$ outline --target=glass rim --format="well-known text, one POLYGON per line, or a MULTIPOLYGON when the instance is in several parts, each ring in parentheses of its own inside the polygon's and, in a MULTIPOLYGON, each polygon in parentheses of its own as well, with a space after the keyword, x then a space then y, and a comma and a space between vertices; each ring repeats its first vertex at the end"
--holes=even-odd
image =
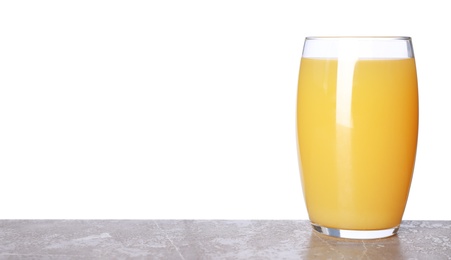
POLYGON ((400 40, 407 41, 411 40, 411 36, 308 36, 304 39, 309 40, 336 40, 345 39, 364 40, 400 40))
POLYGON ((367 59, 368 58, 413 58, 414 56, 411 38, 407 36, 308 36, 304 42, 302 57, 309 58, 337 58, 340 56, 345 56, 349 57, 352 55, 357 58, 367 59))

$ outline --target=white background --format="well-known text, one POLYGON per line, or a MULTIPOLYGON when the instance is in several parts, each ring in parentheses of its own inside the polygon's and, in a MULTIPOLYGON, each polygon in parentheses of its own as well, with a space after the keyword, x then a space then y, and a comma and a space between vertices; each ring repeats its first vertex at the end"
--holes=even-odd
POLYGON ((404 219, 451 219, 449 204, 451 193, 450 133, 451 89, 449 77, 451 56, 449 26, 451 22, 446 1, 320 1, 199 1, 1 1, 0 6, 0 218, 132 218, 307 219, 298 170, 295 130, 295 109, 299 63, 304 37, 311 35, 403 35, 412 36, 417 63, 420 97, 420 129, 416 168, 404 219))

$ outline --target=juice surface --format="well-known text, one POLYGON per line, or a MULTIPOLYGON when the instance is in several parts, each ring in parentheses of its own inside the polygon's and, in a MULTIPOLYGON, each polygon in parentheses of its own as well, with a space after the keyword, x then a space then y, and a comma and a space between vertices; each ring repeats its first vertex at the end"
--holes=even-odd
POLYGON ((302 58, 299 77, 297 119, 300 164, 304 195, 310 219, 313 223, 332 228, 362 230, 386 229, 399 225, 405 208, 413 172, 416 151, 418 127, 418 95, 415 62, 413 58, 341 61, 336 59, 320 59, 302 58))

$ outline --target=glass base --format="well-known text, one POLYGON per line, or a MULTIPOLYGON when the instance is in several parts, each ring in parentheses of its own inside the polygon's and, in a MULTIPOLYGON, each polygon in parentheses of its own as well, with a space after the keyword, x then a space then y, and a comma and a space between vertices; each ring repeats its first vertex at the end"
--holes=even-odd
POLYGON ((399 231, 399 226, 392 228, 380 230, 349 230, 339 229, 324 227, 314 223, 311 223, 313 228, 317 232, 330 236, 339 238, 356 239, 375 239, 389 237, 395 235, 399 231))

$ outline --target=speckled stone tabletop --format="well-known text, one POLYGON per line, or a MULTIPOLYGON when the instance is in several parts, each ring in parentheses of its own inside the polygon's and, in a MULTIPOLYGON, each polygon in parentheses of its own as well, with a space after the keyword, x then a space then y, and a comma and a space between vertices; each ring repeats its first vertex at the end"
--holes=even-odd
POLYGON ((403 221, 398 235, 389 238, 370 240, 350 240, 333 238, 313 232, 308 221, 300 220, 0 220, 0 259, 435 259, 451 259, 451 221, 403 221))

